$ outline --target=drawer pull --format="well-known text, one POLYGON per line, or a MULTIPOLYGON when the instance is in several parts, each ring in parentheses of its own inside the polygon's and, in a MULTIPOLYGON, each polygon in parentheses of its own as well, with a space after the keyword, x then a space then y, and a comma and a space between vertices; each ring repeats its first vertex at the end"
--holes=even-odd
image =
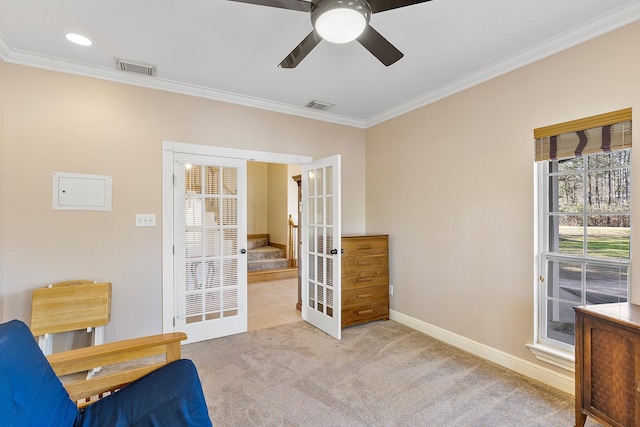
POLYGON ((370 261, 358 261, 357 264, 357 266, 364 266, 374 264, 370 261))
POLYGON ((369 314, 373 314, 373 309, 366 309, 368 310, 364 310, 358 311, 358 316, 366 315, 369 314))
POLYGON ((359 250, 369 250, 373 247, 370 245, 357 245, 356 249, 359 250))
POLYGON ((361 277, 356 279, 357 283, 368 282, 372 281, 374 279, 371 277, 361 277))
POLYGON ((358 299, 363 298, 370 298, 372 295, 372 293, 367 293, 363 294, 358 294, 357 297, 358 299))

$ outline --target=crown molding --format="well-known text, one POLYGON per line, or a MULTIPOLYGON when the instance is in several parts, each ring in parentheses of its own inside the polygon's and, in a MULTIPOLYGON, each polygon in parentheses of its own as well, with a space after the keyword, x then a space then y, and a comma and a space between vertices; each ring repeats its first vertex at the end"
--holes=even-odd
POLYGON ((578 27, 568 30, 561 34, 508 57, 418 97, 414 98, 365 121, 365 129, 430 104, 467 89, 567 49, 632 23, 640 19, 640 1, 632 4, 621 7, 578 27))
POLYGON ((6 62, 7 62, 7 58, 9 57, 10 46, 2 34, 0 32, 0 59, 6 62))
POLYGON ((321 112, 259 98, 247 96, 209 88, 156 77, 139 75, 102 67, 92 66, 85 64, 21 51, 13 48, 0 32, 0 59, 8 63, 83 76, 148 88, 166 91, 250 107, 280 113, 364 129, 364 120, 333 114, 329 112, 321 112))
POLYGON ((100 79, 224 102, 327 122, 363 129, 373 126, 407 113, 482 83, 619 28, 634 22, 640 19, 640 2, 634 2, 563 33, 449 83, 364 120, 330 113, 310 110, 306 108, 204 87, 151 76, 141 76, 103 67, 98 67, 57 58, 48 57, 14 49, 0 32, 0 58, 4 62, 100 79))

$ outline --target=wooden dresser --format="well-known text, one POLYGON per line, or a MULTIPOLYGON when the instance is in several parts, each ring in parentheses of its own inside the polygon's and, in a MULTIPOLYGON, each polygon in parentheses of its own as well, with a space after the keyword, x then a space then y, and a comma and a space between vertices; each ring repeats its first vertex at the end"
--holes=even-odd
POLYGON ((389 286, 388 235, 358 235, 356 236, 343 236, 341 240, 342 248, 342 305, 342 328, 375 320, 389 320, 389 286))
POLYGON ((640 426, 640 306, 628 303, 617 303, 574 307, 576 324, 575 331, 576 383, 576 426, 583 427, 588 416, 607 426, 640 426))

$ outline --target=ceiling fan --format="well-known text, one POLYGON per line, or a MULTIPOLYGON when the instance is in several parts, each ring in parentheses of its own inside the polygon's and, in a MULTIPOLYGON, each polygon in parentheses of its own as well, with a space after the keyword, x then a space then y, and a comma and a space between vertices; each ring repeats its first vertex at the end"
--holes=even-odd
POLYGON ((386 66, 391 65, 403 57, 402 53, 373 28, 369 24, 371 14, 425 2, 430 0, 284 0, 230 0, 238 2, 301 11, 310 13, 311 22, 314 29, 278 66, 282 68, 295 68, 311 51, 322 39, 335 43, 344 43, 356 40, 386 66))

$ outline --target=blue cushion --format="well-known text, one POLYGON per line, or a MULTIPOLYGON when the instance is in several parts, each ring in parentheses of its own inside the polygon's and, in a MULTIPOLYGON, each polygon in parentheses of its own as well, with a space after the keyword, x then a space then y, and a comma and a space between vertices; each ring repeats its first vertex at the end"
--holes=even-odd
POLYGON ((79 425, 83 427, 97 427, 108 426, 112 427, 127 426, 162 426, 173 427, 188 426, 192 427, 203 426, 212 427, 200 382, 194 363, 186 358, 171 363, 147 375, 116 392, 88 406, 82 411, 79 425))
POLYGON ((76 406, 70 399, 66 391, 38 346, 28 327, 22 321, 13 320, 0 325, 0 425, 10 427, 46 427, 50 426, 63 427, 73 427, 79 414, 76 406))

